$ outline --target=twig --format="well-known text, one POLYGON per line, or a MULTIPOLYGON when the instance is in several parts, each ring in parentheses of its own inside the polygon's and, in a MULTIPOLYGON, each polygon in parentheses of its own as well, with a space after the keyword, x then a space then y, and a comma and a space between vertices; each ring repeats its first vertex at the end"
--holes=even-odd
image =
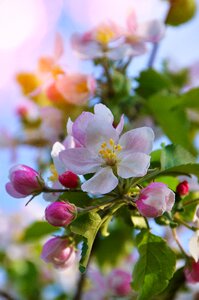
POLYGON ((0 290, 0 296, 7 300, 17 300, 15 299, 11 296, 11 295, 6 292, 2 290, 0 290))
POLYGON ((173 236, 176 242, 182 253, 186 258, 187 256, 187 254, 183 248, 178 238, 176 231, 177 230, 173 228, 172 230, 171 228, 173 236))

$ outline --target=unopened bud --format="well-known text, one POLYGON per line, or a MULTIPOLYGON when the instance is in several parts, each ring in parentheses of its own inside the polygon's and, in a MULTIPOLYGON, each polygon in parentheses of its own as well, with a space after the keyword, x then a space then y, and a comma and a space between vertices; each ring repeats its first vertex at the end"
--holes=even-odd
POLYGON ((60 175, 59 176, 59 181, 64 187, 69 188, 77 188, 79 183, 79 179, 77 175, 70 171, 66 171, 66 172, 60 175))
POLYGON ((17 198, 21 198, 41 192, 42 192, 43 188, 45 184, 42 178, 37 171, 25 165, 18 165, 10 169, 9 176, 10 181, 6 185, 6 189, 9 194, 13 197, 17 198))
POLYGON ((70 224, 75 217, 76 215, 76 206, 68 202, 60 201, 58 201, 51 204, 46 208, 45 213, 45 217, 46 219, 51 225, 56 226, 66 226, 70 224))
POLYGON ((176 188, 177 193, 181 196, 184 196, 188 194, 189 192, 189 185, 187 181, 186 180, 178 184, 178 186, 176 188))

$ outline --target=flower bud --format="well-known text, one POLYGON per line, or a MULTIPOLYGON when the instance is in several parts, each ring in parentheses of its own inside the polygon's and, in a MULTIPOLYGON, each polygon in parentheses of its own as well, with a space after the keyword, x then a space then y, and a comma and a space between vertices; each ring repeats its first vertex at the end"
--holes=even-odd
POLYGON ((186 180, 178 184, 178 186, 176 188, 177 193, 181 196, 184 196, 188 194, 189 192, 189 185, 187 181, 186 180))
POLYGON ((18 198, 22 198, 32 194, 42 192, 44 186, 44 182, 38 172, 37 172, 33 169, 25 165, 18 165, 10 169, 9 176, 10 181, 6 185, 6 191, 13 197, 18 198))
POLYGON ((108 281, 108 285, 111 290, 111 294, 112 292, 114 296, 126 296, 130 293, 131 289, 130 283, 131 281, 131 275, 127 272, 119 269, 115 269, 109 276, 108 281))
POLYGON ((51 204, 46 208, 45 213, 45 217, 46 219, 51 225, 56 226, 66 226, 70 224, 75 217, 76 213, 76 206, 68 202, 58 201, 51 204))
POLYGON ((155 182, 150 184, 145 188, 141 191, 138 199, 136 202, 137 207, 139 211, 143 216, 148 217, 157 217, 161 215, 166 211, 171 211, 175 201, 175 195, 173 191, 168 188, 166 184, 157 182, 155 182))
POLYGON ((199 282, 199 261, 197 262, 193 261, 191 265, 186 267, 184 270, 184 272, 187 282, 191 283, 195 283, 199 282))
POLYGON ((66 171, 66 172, 60 175, 59 176, 59 181, 64 187, 71 188, 77 188, 79 181, 79 179, 77 175, 70 171, 66 171))
POLYGON ((59 237, 54 237, 46 242, 43 247, 41 255, 41 258, 47 263, 52 263, 55 268, 66 268, 71 266, 75 261, 76 257, 74 249, 69 243, 68 239, 59 237))

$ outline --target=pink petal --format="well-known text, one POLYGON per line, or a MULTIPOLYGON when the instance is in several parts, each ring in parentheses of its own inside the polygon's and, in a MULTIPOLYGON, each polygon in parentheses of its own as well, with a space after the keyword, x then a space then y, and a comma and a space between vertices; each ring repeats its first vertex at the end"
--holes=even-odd
POLYGON ((73 124, 72 131, 74 137, 80 144, 84 145, 86 140, 86 131, 89 123, 93 120, 94 116, 92 113, 88 112, 83 112, 75 121, 73 124))
POLYGON ((82 175, 90 173, 93 173, 97 171, 102 163, 102 159, 101 159, 96 156, 96 157, 88 150, 84 148, 75 148, 73 149, 67 149, 61 152, 60 154, 60 158, 67 169, 71 171, 76 174, 82 175))
POLYGON ((24 198, 28 195, 24 195, 16 191, 11 182, 8 182, 5 187, 8 194, 15 198, 24 198))
POLYGON ((113 116, 112 112, 110 111, 108 107, 103 104, 99 103, 101 104, 96 104, 94 107, 94 111, 96 118, 97 116, 100 120, 105 121, 103 120, 110 122, 112 124, 114 119, 113 116))
POLYGON ((141 127, 143 128, 139 128, 131 130, 122 135, 119 141, 119 143, 122 147, 124 151, 128 151, 130 150, 133 152, 139 152, 147 154, 151 152, 152 150, 153 143, 154 139, 154 134, 152 129, 148 127, 141 127))
POLYGON ((144 23, 140 25, 139 26, 137 30, 136 34, 141 37, 142 40, 148 42, 156 43, 164 37, 165 31, 165 26, 163 22, 157 20, 153 20, 144 23))
POLYGON ((127 26, 128 30, 132 33, 135 33, 137 28, 137 20, 136 16, 135 11, 131 11, 131 12, 128 17, 127 20, 127 26))
POLYGON ((60 34, 58 32, 56 35, 54 49, 54 56, 55 60, 58 60, 63 54, 64 53, 64 49, 63 40, 60 34))
POLYGON ((120 153, 120 159, 123 155, 123 157, 118 165, 117 172, 119 176, 123 178, 140 177, 145 175, 146 174, 150 164, 150 156, 143 153, 134 153, 126 155, 125 153, 120 153))
POLYGON ((118 180, 116 176, 113 173, 112 169, 109 167, 104 167, 106 168, 101 168, 94 176, 83 184, 82 185, 81 187, 83 191, 93 194, 104 194, 108 193, 114 189, 118 184, 118 180))

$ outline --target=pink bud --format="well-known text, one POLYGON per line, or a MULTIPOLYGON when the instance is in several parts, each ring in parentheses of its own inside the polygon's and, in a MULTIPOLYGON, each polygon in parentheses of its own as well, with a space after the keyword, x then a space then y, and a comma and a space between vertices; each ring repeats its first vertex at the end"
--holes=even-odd
POLYGON ((191 283, 195 283, 199 282, 199 261, 197 262, 193 261, 191 265, 191 266, 186 267, 184 270, 184 272, 187 282, 191 283))
POLYGON ((66 226, 70 224, 75 217, 76 213, 76 206, 68 202, 58 201, 51 204, 46 208, 45 213, 45 217, 46 219, 51 225, 56 226, 66 226))
POLYGON ((116 296, 126 296, 130 293, 131 289, 130 283, 131 281, 131 276, 128 272, 118 269, 116 269, 109 275, 108 280, 108 285, 111 290, 112 294, 116 296))
POLYGON ((137 207, 139 211, 143 216, 148 217, 157 217, 161 215, 166 211, 171 211, 175 201, 175 195, 173 191, 168 188, 166 184, 157 182, 155 182, 150 184, 145 188, 141 191, 138 199, 136 202, 137 207))
POLYGON ((59 181, 64 187, 71 188, 75 188, 77 187, 79 183, 79 179, 77 175, 70 171, 66 171, 66 172, 60 175, 59 176, 59 181))
POLYGON ((177 193, 181 196, 184 196, 188 194, 189 192, 189 185, 187 181, 186 180, 178 184, 178 186, 176 188, 177 193))
POLYGON ((76 257, 74 249, 69 243, 68 238, 54 237, 46 242, 43 247, 41 255, 41 258, 47 263, 52 263, 55 268, 66 268, 71 266, 75 261, 76 257))
POLYGON ((44 186, 44 182, 38 172, 37 172, 33 169, 25 165, 18 165, 10 169, 9 173, 9 177, 10 181, 6 185, 6 191, 13 197, 18 198, 22 198, 32 194, 42 192, 44 186))

